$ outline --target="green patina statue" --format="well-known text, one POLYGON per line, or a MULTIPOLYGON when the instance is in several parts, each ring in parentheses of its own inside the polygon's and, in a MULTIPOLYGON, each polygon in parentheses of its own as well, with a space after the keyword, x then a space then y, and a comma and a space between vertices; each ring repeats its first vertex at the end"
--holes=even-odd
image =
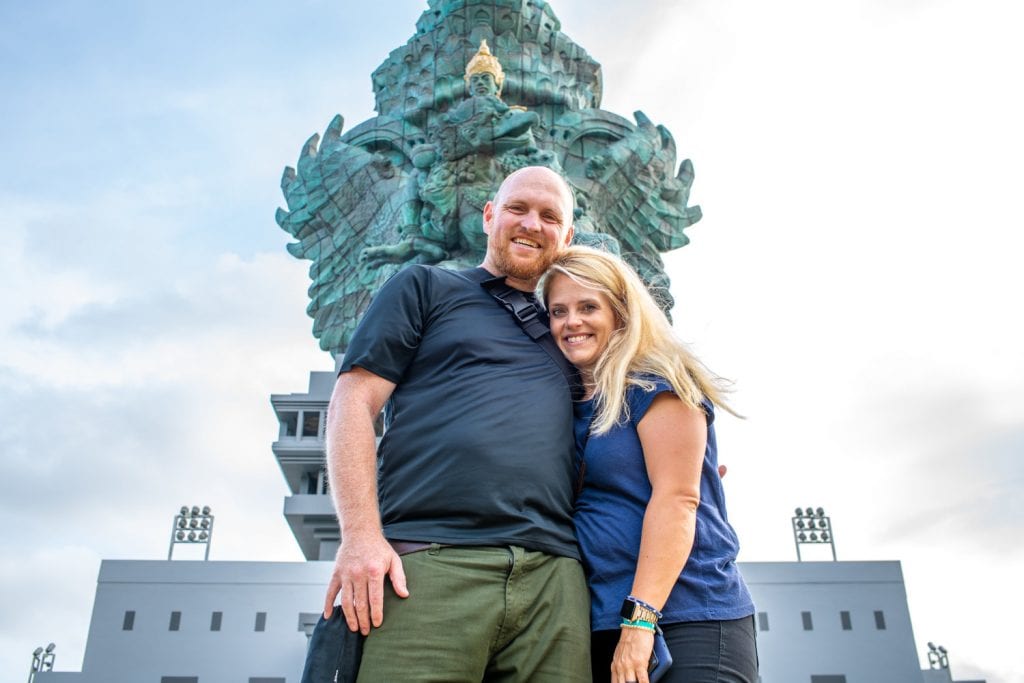
POLYGON ((560 30, 560 23, 544 0, 430 0, 412 40, 392 53, 372 75, 378 116, 342 134, 343 122, 337 115, 323 135, 309 138, 295 168, 285 168, 282 186, 289 210, 278 209, 277 223, 299 241, 288 246, 294 256, 312 260, 309 314, 314 318, 314 333, 324 350, 341 354, 375 290, 396 271, 410 263, 429 263, 459 269, 481 263, 486 245, 481 223, 482 208, 508 173, 527 164, 548 166, 565 175, 577 197, 577 240, 617 251, 635 268, 667 311, 673 305, 660 254, 686 245, 685 228, 700 219, 700 208, 687 206, 694 171, 688 159, 675 172, 675 144, 669 132, 637 111, 634 123, 599 108, 601 96, 600 66, 560 30))

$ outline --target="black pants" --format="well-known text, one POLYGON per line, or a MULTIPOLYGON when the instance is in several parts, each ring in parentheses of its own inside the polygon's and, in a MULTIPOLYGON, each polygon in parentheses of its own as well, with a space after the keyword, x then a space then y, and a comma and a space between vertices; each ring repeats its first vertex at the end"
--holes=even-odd
MULTIPOLYGON (((661 625, 674 663, 659 683, 755 683, 758 679, 758 663, 753 616, 727 621, 687 622, 661 625)), ((620 634, 619 630, 593 631, 591 653, 594 683, 610 682, 610 666, 620 634)))

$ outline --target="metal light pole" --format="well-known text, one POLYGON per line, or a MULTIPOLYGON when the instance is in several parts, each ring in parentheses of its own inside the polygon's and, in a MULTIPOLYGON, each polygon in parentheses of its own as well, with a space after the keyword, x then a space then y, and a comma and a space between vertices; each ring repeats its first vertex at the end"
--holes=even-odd
POLYGON ((39 646, 33 651, 32 662, 28 679, 28 683, 32 683, 35 678, 35 673, 46 671, 52 671, 55 659, 54 648, 55 650, 55 644, 51 642, 44 648, 39 646))
POLYGON ((198 506, 182 506, 178 514, 174 517, 168 554, 168 560, 172 559, 173 550, 176 544, 205 544, 204 560, 208 560, 210 543, 212 539, 214 517, 209 506, 205 506, 200 509, 198 506))
POLYGON ((798 560, 802 562, 801 551, 801 545, 810 544, 829 544, 832 552, 833 562, 837 560, 834 542, 834 537, 830 519, 821 507, 814 509, 810 507, 803 509, 797 507, 795 511, 795 516, 791 519, 798 560))
POLYGON ((949 669, 949 664, 948 653, 945 647, 941 646, 937 646, 932 642, 928 642, 929 651, 927 655, 930 669, 949 669))

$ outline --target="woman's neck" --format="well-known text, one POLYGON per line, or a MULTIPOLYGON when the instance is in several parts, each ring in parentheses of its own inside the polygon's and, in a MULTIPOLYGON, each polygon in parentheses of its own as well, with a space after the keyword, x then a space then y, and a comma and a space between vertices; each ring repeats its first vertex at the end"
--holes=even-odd
POLYGON ((581 369, 579 371, 582 384, 584 388, 584 399, 589 400, 593 398, 596 392, 596 382, 592 369, 581 369))

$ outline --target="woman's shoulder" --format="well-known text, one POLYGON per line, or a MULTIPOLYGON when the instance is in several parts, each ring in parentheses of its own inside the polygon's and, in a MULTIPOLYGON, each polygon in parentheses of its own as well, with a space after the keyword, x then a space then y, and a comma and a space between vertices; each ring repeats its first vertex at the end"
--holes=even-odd
MULTIPOLYGON (((638 373, 632 376, 626 392, 626 399, 634 419, 639 420, 647 410, 658 395, 665 393, 676 395, 676 391, 671 382, 663 376, 652 373, 638 373)), ((701 407, 705 414, 709 425, 714 421, 715 415, 714 405, 706 396, 701 399, 701 407)))
POLYGON ((665 378, 658 375, 646 373, 631 375, 626 391, 626 402, 631 420, 637 423, 643 417, 656 397, 663 393, 675 393, 671 383, 665 378))
POLYGON ((663 376, 651 373, 637 373, 630 376, 629 382, 627 388, 627 393, 638 396, 645 395, 649 395, 652 397, 664 392, 674 392, 671 382, 663 376))

